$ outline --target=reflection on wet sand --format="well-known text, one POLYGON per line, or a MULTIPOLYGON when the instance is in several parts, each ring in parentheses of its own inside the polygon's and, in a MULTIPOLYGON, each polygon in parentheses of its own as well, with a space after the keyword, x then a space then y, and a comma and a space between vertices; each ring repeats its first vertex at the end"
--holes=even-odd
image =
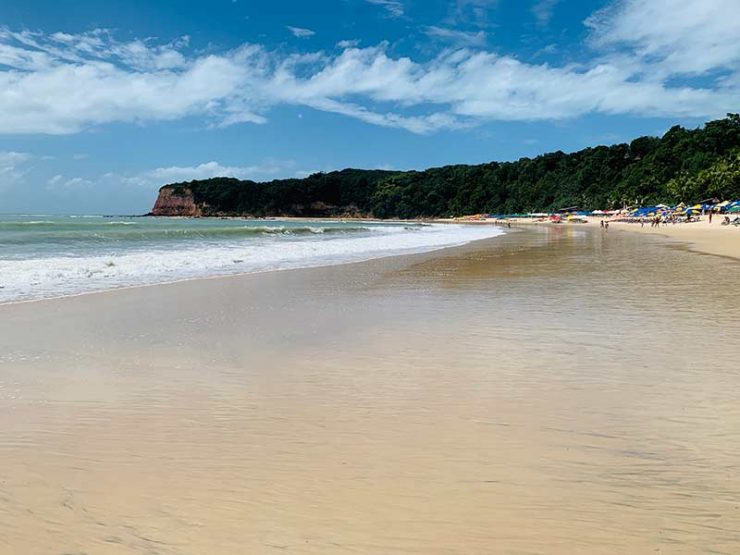
POLYGON ((740 322, 738 262, 667 247, 661 240, 632 234, 599 234, 588 230, 552 229, 512 233, 503 238, 440 253, 347 266, 178 284, 0 308, 0 553, 51 554, 356 553, 400 554, 505 553, 737 553, 740 549, 740 481, 740 373, 736 367, 740 322))

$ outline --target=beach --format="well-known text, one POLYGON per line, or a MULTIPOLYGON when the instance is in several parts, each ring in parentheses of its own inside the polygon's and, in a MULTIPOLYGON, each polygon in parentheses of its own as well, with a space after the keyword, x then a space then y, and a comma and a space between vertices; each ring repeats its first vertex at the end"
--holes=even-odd
MULTIPOLYGON (((717 214, 711 223, 704 216, 700 221, 694 222, 663 225, 652 227, 648 221, 643 225, 636 222, 610 221, 609 218, 595 217, 586 217, 584 223, 560 223, 556 224, 531 218, 485 219, 473 223, 521 226, 535 225, 540 226, 568 226, 600 228, 602 223, 609 221, 609 232, 620 231, 637 232, 665 237, 675 244, 684 246, 695 252, 740 259, 740 229, 735 226, 725 226, 721 224, 722 216, 717 214)), ((439 220, 446 222, 459 222, 459 220, 451 220, 439 220)))
POLYGON ((698 226, 683 235, 671 229, 626 233, 640 225, 613 225, 607 233, 591 225, 513 226, 505 235, 442 250, 346 264, 196 280, 3 305, 0 313, 0 553, 36 555, 52 553, 192 555, 201 554, 501 554, 736 553, 740 548, 740 481, 740 375, 736 366, 740 333, 740 264, 726 247, 703 246, 698 226))
MULTIPOLYGON (((662 235, 672 240, 684 243, 692 250, 697 252, 740 259, 740 229, 733 226, 721 226, 721 217, 717 216, 711 224, 706 218, 701 221, 691 223, 662 225, 652 229, 648 223, 643 226, 633 223, 619 223, 612 224, 612 229, 617 229, 662 235)), ((593 221, 592 225, 599 225, 593 221)))

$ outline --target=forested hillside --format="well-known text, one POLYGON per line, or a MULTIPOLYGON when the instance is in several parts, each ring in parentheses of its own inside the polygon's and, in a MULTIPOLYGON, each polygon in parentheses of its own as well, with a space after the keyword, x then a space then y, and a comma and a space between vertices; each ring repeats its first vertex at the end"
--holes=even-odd
POLYGON ((559 151, 517 161, 476 165, 454 165, 420 171, 401 172, 351 169, 327 173, 318 173, 302 179, 289 179, 260 183, 229 178, 218 178, 167 185, 161 189, 171 197, 187 197, 196 203, 199 215, 302 216, 370 215, 381 218, 441 217, 477 213, 506 213, 555 210, 568 206, 578 206, 583 209, 616 208, 631 205, 684 202, 693 203, 709 197, 740 199, 740 115, 730 113, 726 118, 710 122, 698 129, 672 128, 662 137, 640 137, 629 143, 589 148, 568 154, 559 151))

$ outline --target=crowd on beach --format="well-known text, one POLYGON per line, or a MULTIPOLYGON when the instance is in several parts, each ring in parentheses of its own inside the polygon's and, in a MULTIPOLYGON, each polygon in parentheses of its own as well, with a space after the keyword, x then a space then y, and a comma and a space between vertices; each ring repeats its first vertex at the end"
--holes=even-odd
POLYGON ((639 223, 643 228, 647 223, 653 227, 666 226, 670 224, 689 223, 701 221, 705 217, 711 225, 714 218, 721 218, 722 225, 729 225, 740 226, 740 200, 734 201, 725 201, 721 202, 716 199, 711 199, 692 206, 681 204, 674 206, 669 206, 662 204, 622 211, 614 217, 614 221, 620 221, 630 223, 639 223))

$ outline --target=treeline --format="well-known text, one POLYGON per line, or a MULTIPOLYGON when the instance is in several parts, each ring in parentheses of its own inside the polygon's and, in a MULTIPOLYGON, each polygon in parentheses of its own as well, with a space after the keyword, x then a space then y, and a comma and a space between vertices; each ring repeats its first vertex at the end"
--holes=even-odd
POLYGON ((420 171, 401 172, 351 169, 327 173, 318 173, 302 179, 289 179, 260 183, 229 178, 218 178, 167 185, 176 194, 191 194, 206 215, 222 214, 260 216, 294 215, 298 216, 363 215, 387 218, 441 217, 478 213, 509 213, 556 210, 568 206, 577 206, 583 209, 606 209, 626 206, 684 202, 694 203, 707 198, 740 199, 740 114, 729 114, 726 118, 710 122, 698 129, 672 128, 662 137, 640 137, 627 144, 594 147, 568 154, 559 151, 512 162, 448 166, 420 171))

